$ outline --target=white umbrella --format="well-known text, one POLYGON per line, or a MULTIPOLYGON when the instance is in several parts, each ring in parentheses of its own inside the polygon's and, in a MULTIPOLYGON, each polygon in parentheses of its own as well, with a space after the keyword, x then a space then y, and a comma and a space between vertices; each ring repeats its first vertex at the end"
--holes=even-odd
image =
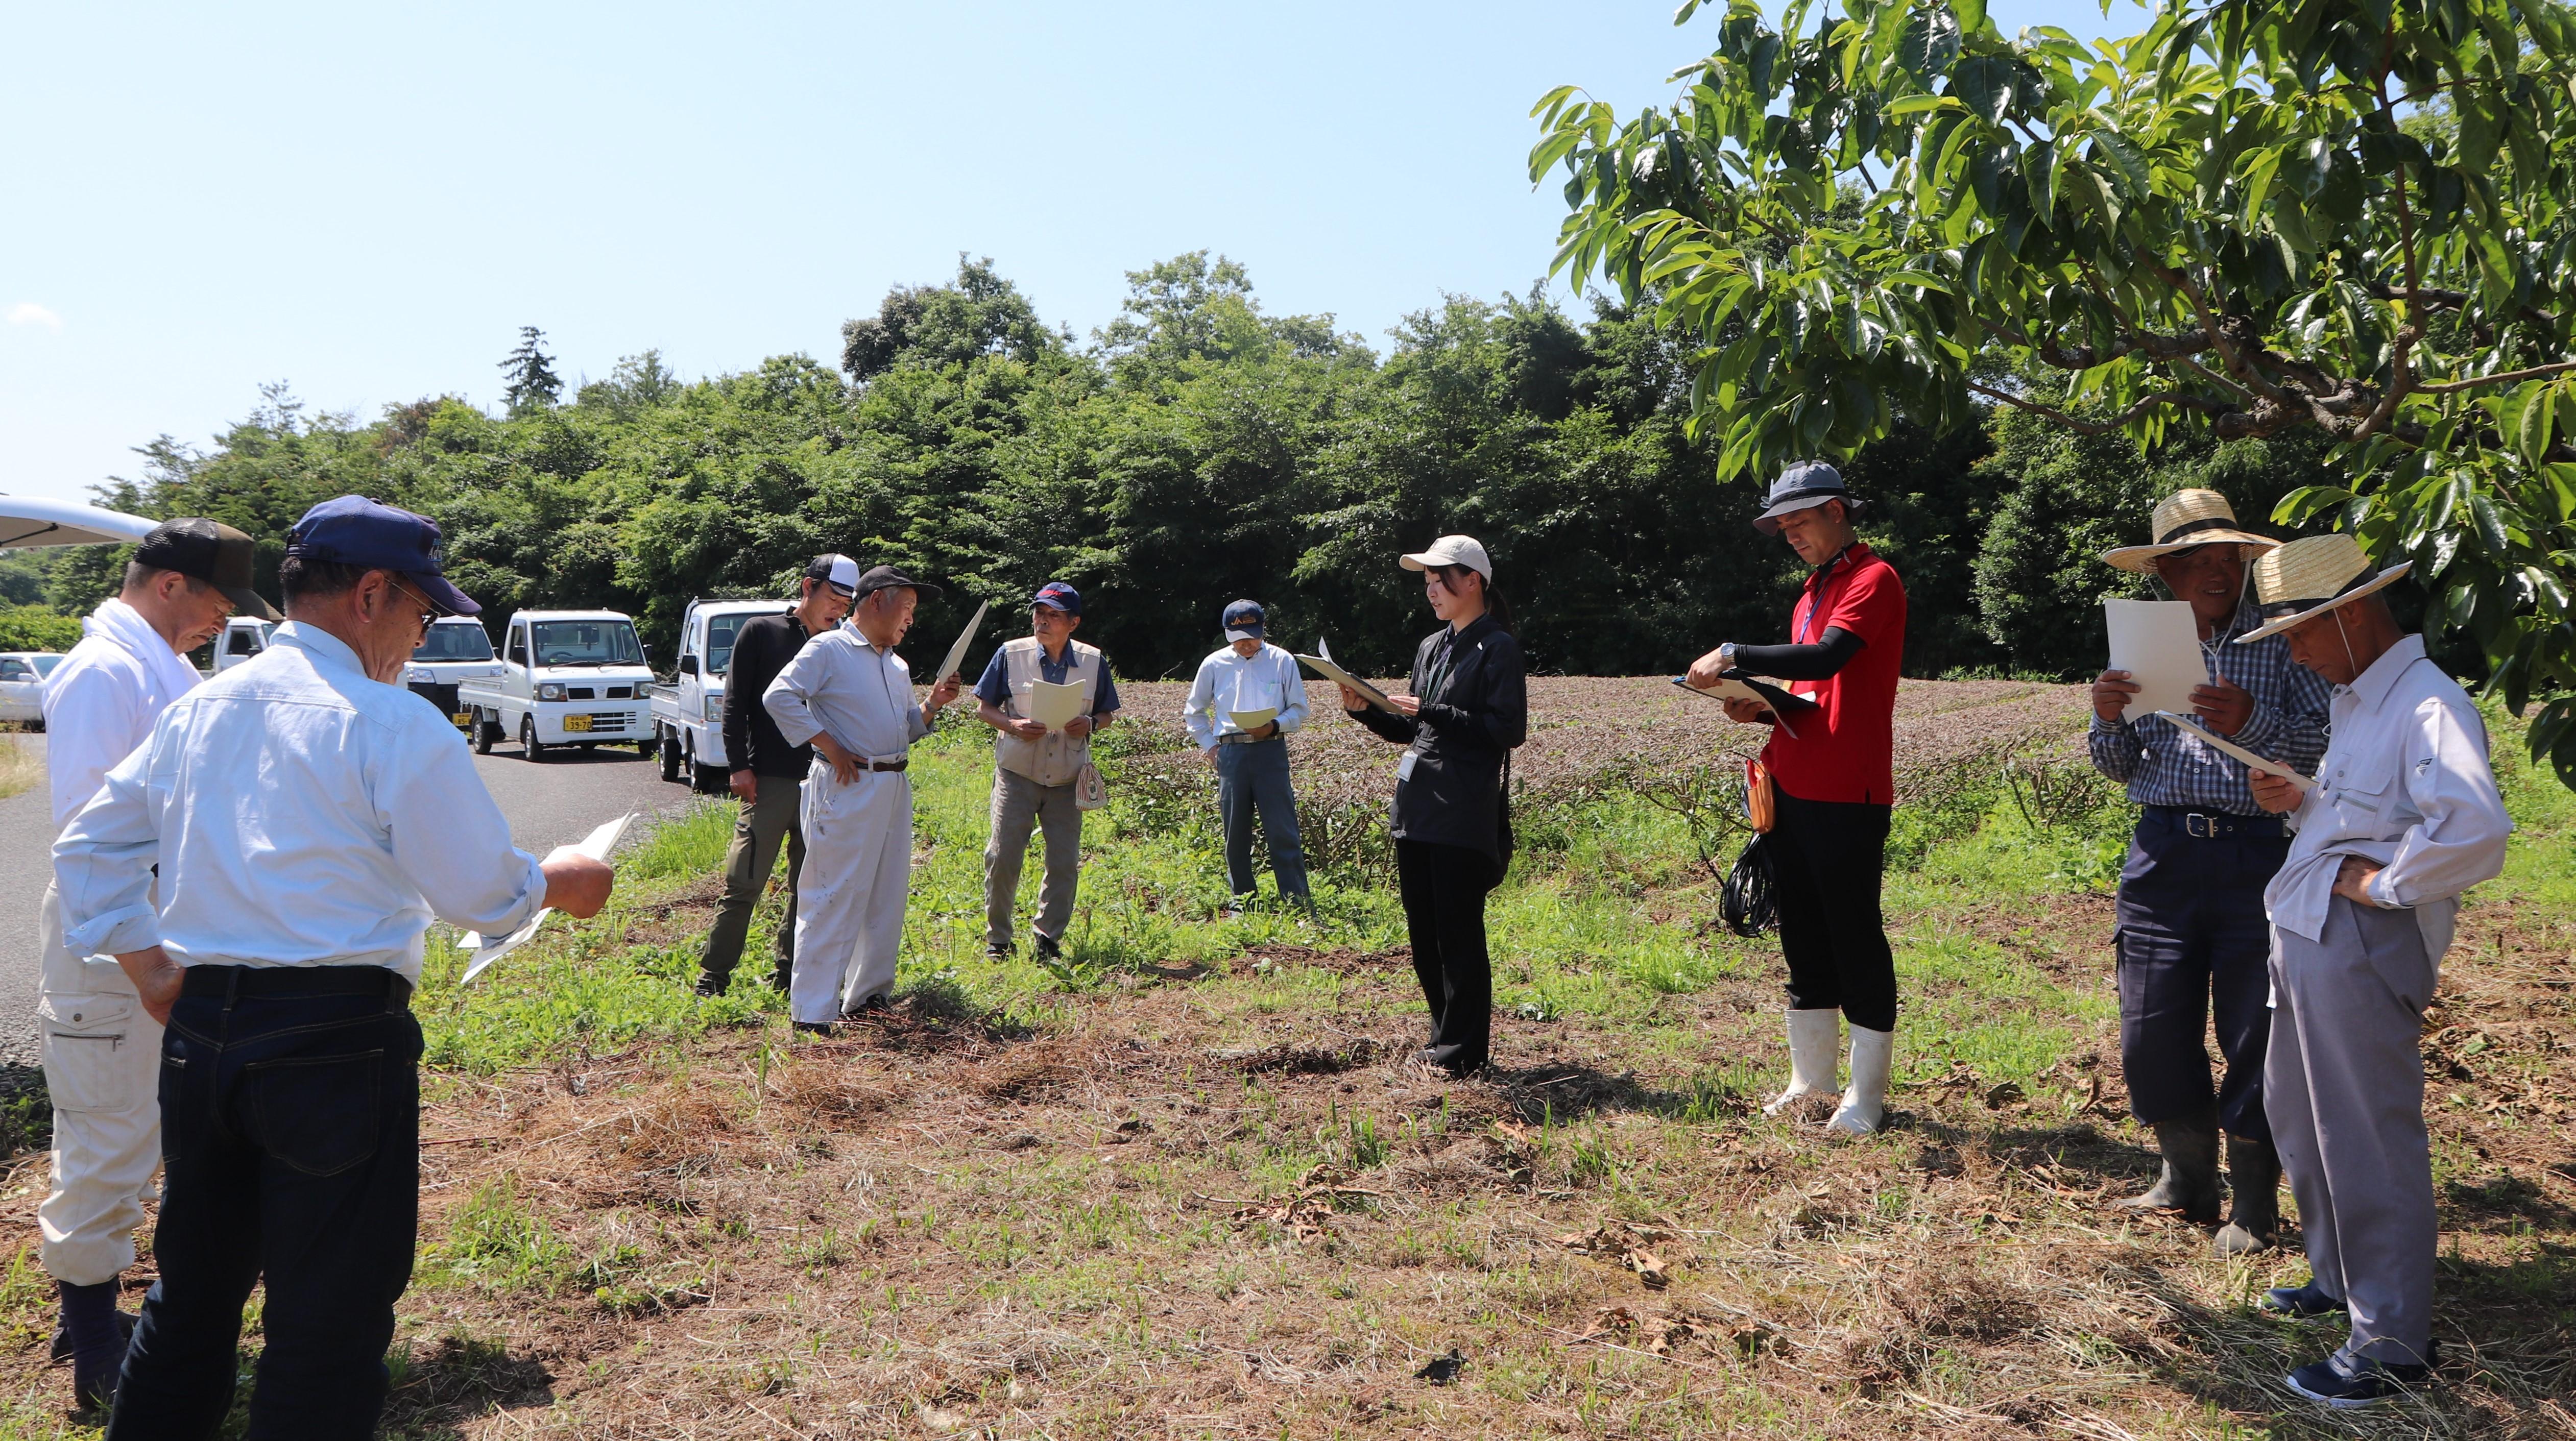
POLYGON ((69 501, 0 494, 0 549, 127 543, 141 540, 157 525, 157 521, 69 501))

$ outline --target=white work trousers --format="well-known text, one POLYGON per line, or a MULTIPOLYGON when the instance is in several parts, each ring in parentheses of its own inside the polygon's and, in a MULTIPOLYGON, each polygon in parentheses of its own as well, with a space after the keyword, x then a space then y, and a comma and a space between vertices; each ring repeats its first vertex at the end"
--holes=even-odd
POLYGON ((801 814, 806 853, 799 880, 790 1013, 799 1022, 832 1022, 870 996, 891 993, 907 899, 912 846, 912 801, 907 778, 902 772, 864 772, 850 785, 842 785, 819 756, 803 787, 801 814))
POLYGON ((38 936, 42 968, 37 1015, 42 1063, 53 1108, 51 1188, 39 1209, 42 1265, 56 1281, 86 1286, 112 1280, 135 1260, 134 1230, 143 1222, 142 1200, 160 1160, 160 1112, 157 1088, 163 1027, 144 1011, 133 985, 113 958, 76 958, 65 948, 58 896, 50 882, 40 904, 38 936))

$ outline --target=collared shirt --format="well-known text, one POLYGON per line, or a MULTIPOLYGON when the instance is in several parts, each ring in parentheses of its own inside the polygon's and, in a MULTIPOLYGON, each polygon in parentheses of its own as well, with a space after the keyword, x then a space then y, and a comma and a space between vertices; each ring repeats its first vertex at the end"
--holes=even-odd
POLYGON ((809 640, 768 685, 760 698, 789 744, 806 745, 826 731, 844 748, 863 759, 889 761, 903 759, 910 744, 931 732, 913 695, 909 666, 898 653, 874 645, 845 625, 809 640))
MULTIPOLYGON (((978 698, 995 706, 1007 707, 1011 704, 1012 695, 1005 652, 998 647, 973 690, 978 698)), ((1073 649, 1069 643, 1057 657, 1049 658, 1041 644, 1038 659, 1041 679, 1052 684, 1064 684, 1074 655, 1073 649)), ((1104 658, 1092 713, 1096 716, 1113 713, 1120 708, 1120 701, 1104 658)))
POLYGON ((201 681, 198 673, 134 608, 111 596, 83 621, 84 635, 46 681, 42 701, 48 736, 47 754, 54 825, 58 833, 76 811, 95 795, 109 770, 143 744, 162 711, 201 681))
POLYGON ((123 954, 160 944, 178 964, 252 966, 380 965, 417 981, 431 919, 492 935, 513 932, 543 907, 545 880, 538 859, 511 846, 508 826, 474 769, 462 735, 409 691, 366 678, 349 646, 318 628, 290 622, 279 627, 265 652, 182 696, 160 717, 145 745, 111 770, 99 795, 77 813, 53 849, 67 943, 74 954, 123 954), (149 902, 157 863, 161 910, 149 902))
POLYGON ((1790 715, 1787 726, 1775 726, 1762 757, 1782 792, 1803 800, 1888 805, 1893 799, 1893 708, 1900 675, 1907 610, 1905 592, 1895 572, 1864 543, 1855 542, 1811 575, 1792 616, 1792 643, 1816 644, 1826 630, 1838 628, 1861 639, 1863 646, 1833 677, 1820 681, 1793 681, 1786 689, 1817 701, 1819 709, 1790 715))
POLYGON ((2422 636, 2410 634, 2373 662, 2350 686, 2333 689, 2332 738, 2317 772, 2318 785, 2287 818, 2297 831, 2287 859, 2266 890, 2272 924, 2312 940, 2321 939, 2343 857, 2359 857, 2381 867, 2368 891, 2382 908, 2413 908, 2433 960, 2449 949, 2459 894, 2501 872, 2511 829, 2490 765, 2487 735, 2481 718, 2465 692, 2426 657, 2422 636))
POLYGON ((1299 665, 1292 654, 1266 642, 1248 660, 1228 645, 1205 657, 1198 668, 1181 717, 1193 741, 1203 750, 1213 749, 1222 735, 1243 733, 1230 714, 1276 708, 1275 722, 1281 736, 1299 729, 1308 717, 1309 706, 1299 665))
MULTIPOLYGON (((2234 637, 2263 624, 2249 586, 2231 623, 2202 646, 2213 675, 2247 690, 2254 708, 2232 742, 2304 774, 2312 774, 2327 748, 2329 687, 2320 676, 2291 660, 2286 638, 2278 635, 2247 645, 2234 644, 2234 637)), ((2086 741, 2093 764, 2103 776, 2126 784, 2128 798, 2138 804, 2249 816, 2263 814, 2253 797, 2245 765, 2221 753, 2156 714, 2125 715, 2116 724, 2093 716, 2086 741)))

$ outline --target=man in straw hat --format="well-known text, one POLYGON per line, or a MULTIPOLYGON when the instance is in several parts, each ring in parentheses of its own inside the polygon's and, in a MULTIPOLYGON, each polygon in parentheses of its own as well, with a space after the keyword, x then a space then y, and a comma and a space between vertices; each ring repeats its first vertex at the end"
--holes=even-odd
POLYGON ((1686 680, 1705 689, 1733 669, 1783 680, 1817 706, 1782 728, 1773 712, 1750 700, 1727 700, 1731 719, 1776 726, 1760 757, 1775 783, 1776 819, 1768 841, 1775 863, 1777 912, 1790 996, 1786 1024, 1792 1082, 1765 1110, 1772 1113, 1822 1106, 1836 1088, 1838 1019, 1850 1026, 1850 1083, 1826 1123, 1835 1131, 1866 1136, 1882 1125, 1897 1009, 1894 966, 1880 911, 1885 845, 1892 815, 1893 716, 1906 624, 1906 596, 1895 571, 1856 536, 1851 519, 1864 508, 1832 465, 1810 461, 1789 466, 1773 485, 1754 526, 1785 541, 1813 570, 1792 613, 1792 643, 1766 646, 1723 644, 1694 663, 1686 680))
POLYGON ((2332 737, 2311 789, 2257 767, 2251 785, 2260 805, 2289 819, 2296 837, 2265 895, 2273 932, 2273 1022, 2265 1075, 2268 1117, 2296 1199, 2313 1274, 2308 1285, 2267 1292, 2265 1306, 2294 1316, 2349 1311, 2349 1340, 2330 1358, 2293 1371, 2286 1384, 2301 1395, 2337 1408, 2367 1405, 2424 1385, 2434 1356, 2430 1328, 2437 1232, 2418 1038, 2462 892, 2501 871, 2511 826, 2498 794, 2481 717, 2463 690, 2427 657, 2422 637, 2400 630, 2380 592, 2410 567, 2374 571, 2350 535, 2301 538, 2259 557, 2252 569, 2264 624, 2238 643, 2285 635, 2295 660, 2333 684, 2332 737))
MULTIPOLYGON (((2142 807, 2121 876, 2115 937, 2123 1067, 2135 1119, 2155 1130, 2164 1165, 2158 1183, 2127 1206, 2177 1210, 2196 1223, 2220 1220, 2219 1145, 2226 1134, 2234 1201, 2215 1248, 2227 1256, 2267 1247, 2278 1224, 2279 1166, 2265 1118, 2261 1081, 2271 1020, 2267 1006, 2269 933, 2262 891, 2289 851, 2283 822, 2258 807, 2243 765, 2155 713, 2127 714, 2140 688, 2125 671, 2109 670, 2095 682, 2088 748, 2095 767, 2142 807), (2205 1039, 2212 1020, 2225 1069, 2215 1088, 2205 1039)), ((2328 696, 2325 681, 2292 661, 2287 641, 2276 637, 2242 648, 2227 643, 2263 624, 2245 584, 2247 562, 2279 542, 2239 529, 2228 501, 2215 491, 2191 488, 2160 501, 2152 515, 2153 544, 2113 549, 2102 558, 2117 568, 2154 575, 2194 613, 2210 681, 2191 693, 2199 725, 2293 768, 2310 769, 2326 748, 2328 696)))

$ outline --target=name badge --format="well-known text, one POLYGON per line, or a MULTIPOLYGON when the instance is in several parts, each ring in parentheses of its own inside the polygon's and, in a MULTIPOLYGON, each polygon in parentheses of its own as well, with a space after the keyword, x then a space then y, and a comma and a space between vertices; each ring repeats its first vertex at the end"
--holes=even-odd
POLYGON ((1399 761, 1396 773, 1399 782, 1409 780, 1419 758, 1419 752, 1407 750, 1399 761))

